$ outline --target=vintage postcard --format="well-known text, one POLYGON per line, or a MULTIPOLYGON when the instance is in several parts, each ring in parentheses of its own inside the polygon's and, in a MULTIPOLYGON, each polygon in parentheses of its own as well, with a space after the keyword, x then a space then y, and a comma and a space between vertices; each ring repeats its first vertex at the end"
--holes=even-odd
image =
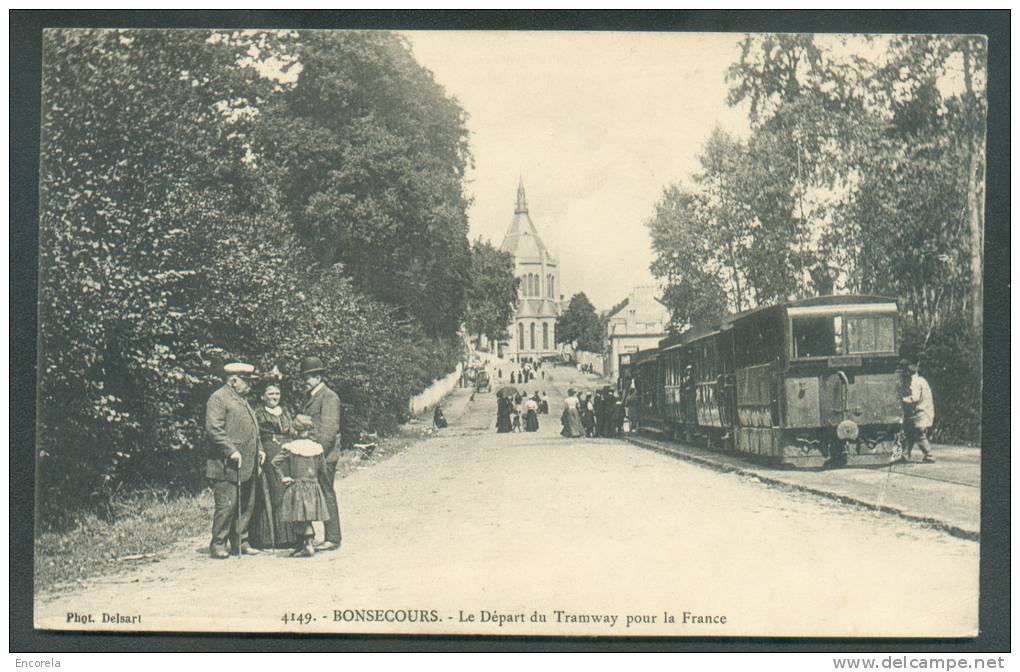
POLYGON ((978 634, 987 42, 981 35, 59 28, 43 32, 39 255, 40 273, 34 625, 40 630, 621 637, 974 637, 978 634))

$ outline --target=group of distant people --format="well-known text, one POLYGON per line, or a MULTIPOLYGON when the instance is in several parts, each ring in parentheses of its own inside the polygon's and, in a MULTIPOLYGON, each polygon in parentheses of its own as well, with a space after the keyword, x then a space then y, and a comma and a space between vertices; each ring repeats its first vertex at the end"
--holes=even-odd
POLYGON ((537 390, 529 397, 526 392, 520 393, 512 393, 501 390, 497 393, 497 420, 496 425, 497 433, 523 432, 537 432, 539 428, 538 414, 549 414, 549 404, 547 395, 544 391, 540 394, 537 390))
MULTIPOLYGON (((525 384, 530 382, 535 379, 536 375, 541 377, 541 379, 545 380, 545 373, 541 367, 541 363, 527 363, 518 371, 511 371, 509 375, 509 381, 510 385, 521 384, 525 384)), ((497 369, 497 377, 500 382, 503 378, 503 373, 502 369, 497 369)))
POLYGON ((583 373, 592 374, 596 373, 592 364, 582 364, 577 368, 583 373))
POLYGON ((588 393, 582 396, 574 389, 570 388, 564 401, 564 409, 561 418, 562 427, 561 435, 567 437, 616 437, 623 433, 626 414, 626 395, 619 397, 611 387, 607 386, 593 393, 588 393))

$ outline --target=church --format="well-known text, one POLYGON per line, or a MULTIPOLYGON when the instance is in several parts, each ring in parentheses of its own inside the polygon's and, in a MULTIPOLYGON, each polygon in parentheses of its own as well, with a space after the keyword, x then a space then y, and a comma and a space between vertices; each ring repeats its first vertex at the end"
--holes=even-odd
POLYGON ((550 253, 541 239, 530 217, 522 178, 518 187, 513 219, 501 245, 502 250, 513 255, 515 263, 515 274, 519 281, 519 303, 513 323, 509 328, 510 336, 503 349, 502 356, 517 362, 533 361, 558 354, 555 339, 556 322, 561 312, 560 281, 558 259, 550 253))

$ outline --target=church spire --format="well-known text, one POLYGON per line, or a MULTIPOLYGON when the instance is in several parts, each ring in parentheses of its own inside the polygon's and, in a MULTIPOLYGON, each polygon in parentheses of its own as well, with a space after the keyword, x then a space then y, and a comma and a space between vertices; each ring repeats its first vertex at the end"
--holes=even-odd
POLYGON ((519 179, 519 184, 517 192, 517 197, 515 209, 515 214, 528 213, 527 203, 525 193, 522 175, 519 179))

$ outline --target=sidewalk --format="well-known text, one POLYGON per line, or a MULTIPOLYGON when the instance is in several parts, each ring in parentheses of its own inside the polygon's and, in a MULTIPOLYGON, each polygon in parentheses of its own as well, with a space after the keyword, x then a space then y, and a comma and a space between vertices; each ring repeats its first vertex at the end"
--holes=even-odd
MULTIPOLYGON (((785 469, 765 466, 731 453, 720 453, 694 446, 684 445, 641 434, 632 434, 625 437, 636 445, 724 471, 731 471, 756 478, 765 483, 789 487, 853 504, 898 515, 904 518, 933 525, 959 537, 976 541, 980 539, 980 448, 941 445, 933 445, 933 454, 939 461, 933 464, 909 463, 886 466, 848 467, 836 469, 785 469)), ((921 456, 915 451, 914 460, 921 456)))

